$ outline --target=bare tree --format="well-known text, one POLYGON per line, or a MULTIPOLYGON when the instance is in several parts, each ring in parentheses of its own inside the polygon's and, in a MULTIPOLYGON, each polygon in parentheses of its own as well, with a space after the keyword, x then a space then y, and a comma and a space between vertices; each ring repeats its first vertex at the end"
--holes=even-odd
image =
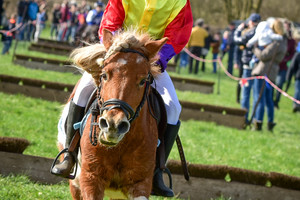
POLYGON ((245 19, 253 12, 259 13, 260 10, 262 5, 263 0, 223 0, 224 5, 228 22, 229 22, 235 19, 245 19))

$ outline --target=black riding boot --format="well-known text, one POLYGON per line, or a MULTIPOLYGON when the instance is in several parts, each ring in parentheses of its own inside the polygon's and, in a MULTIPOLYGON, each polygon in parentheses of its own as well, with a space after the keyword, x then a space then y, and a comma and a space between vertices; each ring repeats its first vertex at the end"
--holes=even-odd
MULTIPOLYGON (((153 181, 152 194, 160 196, 168 197, 172 197, 174 196, 174 192, 168 187, 164 184, 163 177, 163 171, 157 166, 156 165, 155 173, 153 179, 153 181)), ((167 125, 164 137, 165 149, 165 162, 166 162, 171 151, 173 145, 176 139, 179 129, 180 125, 180 121, 178 121, 177 125, 175 125, 167 124, 167 125)))
MULTIPOLYGON (((73 124, 78 122, 82 120, 84 113, 84 107, 81 107, 77 105, 72 101, 70 103, 69 111, 67 119, 66 128, 66 141, 65 145, 67 149, 68 148, 72 140, 75 133, 75 131, 73 127, 73 124)), ((68 152, 66 152, 64 158, 64 159, 61 163, 57 164, 52 168, 51 173, 60 176, 67 178, 70 174, 72 170, 75 163, 75 159, 74 155, 68 152)))

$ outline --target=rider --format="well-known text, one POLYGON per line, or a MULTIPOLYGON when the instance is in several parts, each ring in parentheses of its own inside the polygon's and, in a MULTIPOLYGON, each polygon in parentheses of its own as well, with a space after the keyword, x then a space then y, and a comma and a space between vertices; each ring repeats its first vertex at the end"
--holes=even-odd
MULTIPOLYGON (((154 39, 160 39, 164 37, 168 37, 168 41, 159 52, 160 58, 157 62, 161 67, 162 74, 155 78, 155 83, 156 89, 161 95, 165 104, 167 115, 167 126, 165 134, 165 151, 167 160, 178 132, 180 124, 179 117, 181 110, 181 106, 177 97, 174 86, 166 70, 167 64, 170 59, 181 51, 188 42, 193 24, 193 19, 189 0, 167 0, 163 1, 149 0, 144 1, 134 0, 110 0, 105 10, 99 30, 99 37, 102 38, 103 29, 106 29, 114 33, 117 30, 135 27, 142 31, 148 32, 154 39)), ((83 112, 89 97, 95 87, 92 77, 86 71, 82 77, 76 91, 73 99, 70 103, 69 112, 67 122, 67 130, 66 147, 68 147, 75 132, 72 125, 82 119, 83 112)), ((158 195, 171 197, 175 195, 172 190, 164 185, 161 169, 153 177, 153 192, 158 195)), ((52 173, 66 177, 68 176, 75 162, 74 158, 70 153, 66 153, 64 161, 53 168, 52 173)))

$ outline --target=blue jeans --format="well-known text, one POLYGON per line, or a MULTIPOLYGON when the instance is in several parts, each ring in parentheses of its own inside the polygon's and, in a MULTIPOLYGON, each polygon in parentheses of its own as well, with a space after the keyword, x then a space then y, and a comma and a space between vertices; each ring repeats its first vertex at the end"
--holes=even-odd
MULTIPOLYGON (((284 83, 285 83, 287 71, 286 70, 283 70, 279 71, 279 72, 276 78, 276 84, 281 90, 282 88, 284 83)), ((274 103, 278 104, 280 100, 281 93, 277 91, 276 94, 275 98, 274 103)))
POLYGON ((7 41, 3 41, 3 45, 2 54, 3 55, 8 52, 11 46, 12 42, 12 40, 5 40, 7 41))
MULTIPOLYGON (((300 80, 295 80, 295 91, 294 98, 300 101, 300 80)), ((294 102, 294 106, 300 106, 300 105, 294 102)))
MULTIPOLYGON (((266 83, 260 100, 257 107, 254 119, 259 122, 263 122, 264 112, 265 105, 267 108, 267 113, 268 121, 269 123, 273 123, 274 119, 274 107, 273 98, 272 93, 273 95, 273 90, 271 86, 267 83, 266 83)), ((254 80, 253 91, 253 95, 254 99, 253 104, 253 109, 256 104, 258 100, 260 93, 262 87, 265 81, 264 79, 256 79, 254 80)))
MULTIPOLYGON (((248 81, 247 85, 242 86, 242 90, 241 103, 241 107, 245 109, 247 109, 247 111, 245 115, 246 120, 248 123, 248 118, 250 103, 250 99, 251 89, 253 84, 253 80, 248 80, 248 81)), ((242 78, 252 77, 251 76, 252 69, 244 69, 243 72, 242 78)))
POLYGON ((181 51, 180 54, 180 67, 187 67, 185 66, 189 63, 188 62, 189 57, 187 53, 183 51, 181 51))
MULTIPOLYGON (((213 73, 216 73, 217 71, 217 62, 213 62, 213 73)), ((217 59, 218 55, 218 53, 213 53, 213 60, 217 59)))

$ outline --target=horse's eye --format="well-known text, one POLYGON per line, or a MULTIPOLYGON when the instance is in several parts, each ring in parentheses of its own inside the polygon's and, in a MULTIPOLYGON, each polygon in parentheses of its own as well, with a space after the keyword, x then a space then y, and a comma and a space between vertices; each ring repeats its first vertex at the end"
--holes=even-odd
POLYGON ((105 73, 101 74, 101 79, 104 79, 102 80, 107 81, 107 75, 108 74, 105 73))
POLYGON ((146 81, 146 79, 142 79, 139 84, 140 87, 144 86, 144 85, 146 81))

